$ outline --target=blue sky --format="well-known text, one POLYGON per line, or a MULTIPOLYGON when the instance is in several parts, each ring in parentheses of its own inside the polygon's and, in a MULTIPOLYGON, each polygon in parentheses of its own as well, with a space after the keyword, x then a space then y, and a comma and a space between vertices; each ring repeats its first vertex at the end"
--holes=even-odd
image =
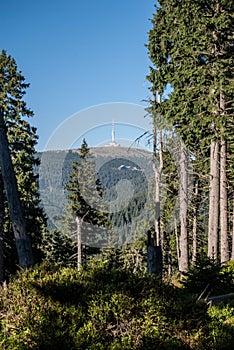
MULTIPOLYGON (((154 12, 154 1, 138 0, 121 0, 117 1, 107 0, 42 0, 38 1, 26 0, 10 0, 1 2, 0 22, 0 36, 1 48, 5 50, 16 59, 19 68, 30 85, 25 98, 30 108, 36 113, 32 122, 38 129, 39 140, 38 149, 42 150, 56 128, 68 118, 78 112, 97 105, 115 102, 123 102, 145 106, 144 100, 149 96, 146 78, 150 63, 147 56, 147 50, 144 46, 147 42, 147 33, 151 27, 150 19, 154 12)), ((83 130, 86 121, 80 113, 80 120, 83 130)), ((128 122, 128 115, 122 117, 128 122)), ((93 135, 90 143, 95 143, 93 135)), ((109 115, 111 124, 113 116, 109 115)))

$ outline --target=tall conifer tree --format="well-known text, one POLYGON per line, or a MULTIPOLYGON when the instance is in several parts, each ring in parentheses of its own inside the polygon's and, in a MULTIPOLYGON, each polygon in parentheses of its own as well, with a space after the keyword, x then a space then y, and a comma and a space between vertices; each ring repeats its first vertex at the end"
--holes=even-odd
MULTIPOLYGON (((36 249, 39 245, 41 231, 45 226, 46 223, 44 214, 40 206, 37 177, 34 173, 34 166, 38 165, 38 160, 36 156, 35 147, 37 140, 36 129, 30 126, 27 118, 33 116, 33 112, 27 108, 26 104, 23 100, 26 88, 30 85, 25 83, 25 80, 21 73, 18 69, 15 60, 3 50, 0 57, 0 94, 1 122, 4 132, 1 133, 1 147, 3 152, 3 146, 5 143, 5 161, 1 163, 5 199, 7 203, 6 208, 9 208, 10 220, 8 222, 8 214, 5 218, 4 239, 8 241, 8 247, 13 245, 10 238, 14 232, 15 241, 18 253, 19 261, 20 266, 25 267, 32 265, 34 261, 29 240, 29 235, 36 249), (20 237, 17 236, 17 221, 22 230, 20 237), (18 207, 17 211, 16 213, 14 207, 18 207), (21 242, 23 242, 24 249, 23 250, 21 242), (16 215, 17 219, 13 216, 16 215)), ((9 260, 13 260, 14 255, 11 250, 9 260)), ((13 266, 7 270, 15 270, 13 266)))
POLYGON ((92 245, 92 243, 98 246, 98 238, 95 234, 96 229, 94 227, 108 227, 108 216, 107 212, 105 213, 102 201, 102 189, 95 167, 95 163, 91 156, 90 150, 85 139, 84 138, 80 151, 80 156, 81 160, 73 163, 72 172, 70 176, 68 184, 66 185, 68 204, 67 213, 69 218, 72 219, 72 223, 68 223, 72 232, 76 229, 77 247, 77 264, 79 269, 81 265, 81 246, 84 241, 92 245), (93 230, 88 229, 89 224, 93 226, 93 230))
POLYGON ((160 106, 155 106, 170 119, 189 149, 197 156, 207 157, 207 148, 210 144, 211 172, 213 168, 216 173, 210 173, 210 208, 209 212, 210 220, 208 240, 208 252, 210 256, 216 258, 221 254, 221 263, 229 258, 228 248, 227 199, 227 170, 226 157, 231 150, 230 143, 233 126, 233 95, 234 89, 233 84, 234 52, 234 21, 233 2, 225 0, 199 1, 165 0, 160 2, 152 22, 153 27, 149 34, 149 55, 153 64, 148 78, 154 89, 157 85, 165 87, 169 84, 172 89, 169 98, 160 106), (217 210, 220 212, 221 243, 218 242, 218 224, 214 225, 219 216, 217 210), (220 154, 222 157, 220 185, 217 181, 217 168, 220 164, 220 154), (223 144, 221 155, 219 148, 223 144), (221 247, 221 252, 218 252, 218 247, 221 247), (219 200, 221 195, 223 200, 219 200))

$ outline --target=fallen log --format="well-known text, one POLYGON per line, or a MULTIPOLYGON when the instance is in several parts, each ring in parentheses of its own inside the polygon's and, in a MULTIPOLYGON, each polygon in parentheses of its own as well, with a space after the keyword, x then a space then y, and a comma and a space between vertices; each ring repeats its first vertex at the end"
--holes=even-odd
POLYGON ((208 306, 211 306, 216 305, 220 303, 225 303, 223 304, 227 303, 233 299, 234 301, 234 293, 231 293, 227 294, 221 295, 210 297, 209 297, 206 299, 205 300, 208 306))

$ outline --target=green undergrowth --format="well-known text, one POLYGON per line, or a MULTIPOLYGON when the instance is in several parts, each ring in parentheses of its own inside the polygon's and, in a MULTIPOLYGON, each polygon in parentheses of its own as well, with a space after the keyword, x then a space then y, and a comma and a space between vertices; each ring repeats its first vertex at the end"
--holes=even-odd
POLYGON ((101 264, 91 270, 78 272, 75 268, 53 268, 46 266, 40 266, 20 273, 7 285, 3 285, 0 291, 0 316, 1 320, 0 331, 0 349, 38 349, 43 350, 58 349, 62 350, 85 349, 137 349, 141 350, 152 349, 178 349, 221 350, 234 348, 234 315, 233 304, 216 306, 208 309, 205 304, 196 302, 195 296, 184 288, 179 288, 159 280, 151 276, 135 274, 128 271, 115 269, 109 270, 101 264))

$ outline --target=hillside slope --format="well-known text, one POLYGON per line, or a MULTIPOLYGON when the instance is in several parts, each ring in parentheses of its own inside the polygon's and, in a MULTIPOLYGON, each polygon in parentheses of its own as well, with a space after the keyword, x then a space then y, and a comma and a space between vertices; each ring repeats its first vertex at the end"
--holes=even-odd
MULTIPOLYGON (((107 201, 110 209, 110 218, 121 235, 120 242, 127 242, 127 235, 129 239, 129 232, 136 231, 136 226, 139 221, 149 215, 148 210, 146 216, 146 210, 148 198, 150 192, 149 188, 152 175, 152 154, 142 149, 118 147, 99 147, 90 149, 91 154, 91 158, 95 163, 97 173, 102 185, 105 190, 105 201, 107 201)), ((64 209, 67 203, 64 187, 67 183, 72 169, 72 162, 80 160, 78 149, 63 151, 49 151, 39 154, 41 161, 41 165, 39 169, 39 176, 40 192, 43 206, 48 217, 49 221, 51 227, 59 227, 62 215, 64 217, 64 209)))

